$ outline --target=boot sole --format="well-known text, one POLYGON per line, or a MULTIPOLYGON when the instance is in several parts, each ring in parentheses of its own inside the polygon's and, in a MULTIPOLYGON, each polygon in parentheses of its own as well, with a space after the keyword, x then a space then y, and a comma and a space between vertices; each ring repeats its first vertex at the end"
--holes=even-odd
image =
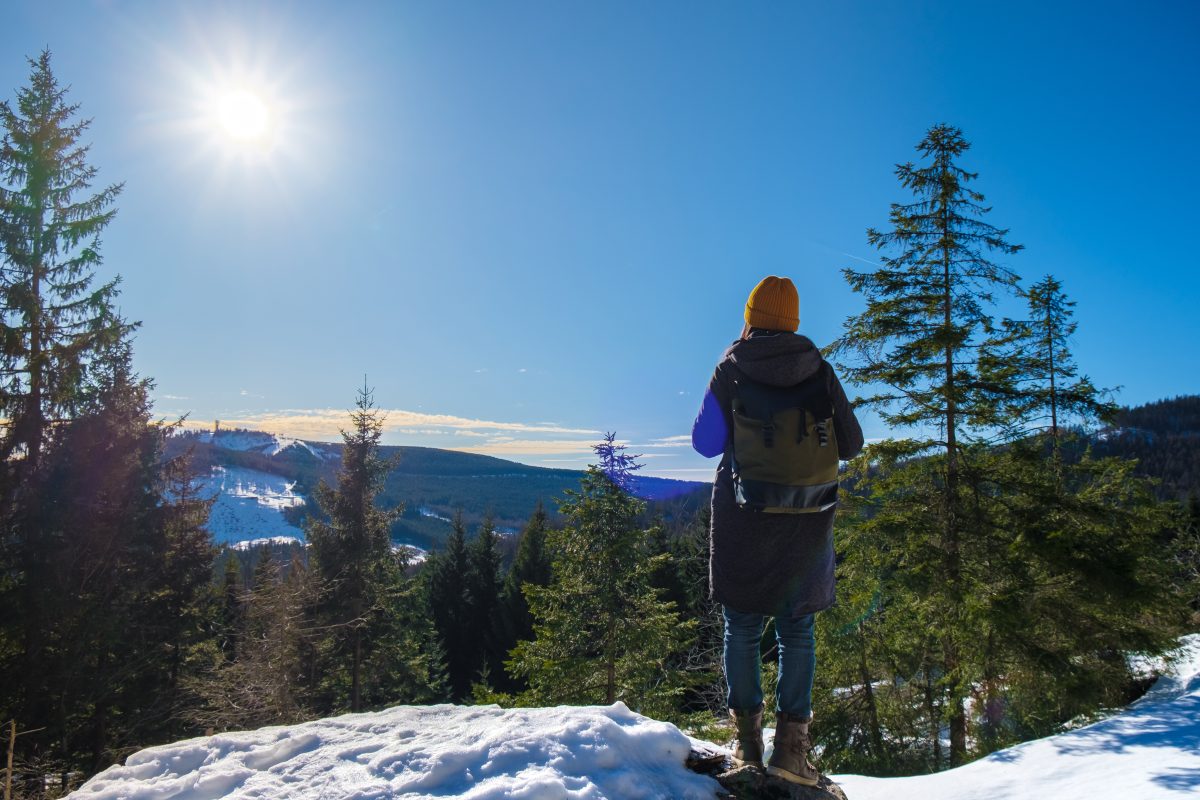
POLYGON ((780 778, 788 782, 806 786, 816 786, 819 782, 819 776, 813 779, 809 779, 775 766, 767 766, 766 771, 769 775, 780 778))

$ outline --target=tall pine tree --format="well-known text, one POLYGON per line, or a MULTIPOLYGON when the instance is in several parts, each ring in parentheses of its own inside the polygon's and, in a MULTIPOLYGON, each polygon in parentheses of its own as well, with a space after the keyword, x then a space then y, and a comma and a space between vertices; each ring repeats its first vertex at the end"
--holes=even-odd
POLYGON ((91 121, 77 118, 78 105, 67 103, 67 91, 52 74, 50 51, 43 51, 37 59, 31 59, 29 85, 19 90, 15 107, 6 101, 0 104, 0 122, 4 136, 0 146, 0 244, 3 248, 0 276, 0 416, 8 421, 0 442, 0 464, 17 454, 24 469, 36 471, 50 426, 72 415, 82 402, 96 357, 118 344, 134 327, 121 320, 114 308, 118 279, 94 286, 95 270, 100 264, 100 234, 117 213, 111 206, 123 186, 116 184, 89 192, 99 170, 87 163, 89 146, 80 141, 91 121))
POLYGON ((905 456, 934 452, 940 454, 934 512, 939 520, 934 549, 942 578, 930 622, 940 641, 942 684, 948 695, 951 764, 963 763, 967 746, 966 700, 970 691, 962 663, 972 625, 964 616, 968 591, 963 572, 963 538, 967 535, 960 503, 963 444, 975 434, 985 436, 1008 420, 994 400, 995 382, 1005 377, 989 372, 987 354, 998 346, 992 307, 998 293, 1015 293, 1018 278, 1010 269, 989 259, 992 252, 1010 256, 1022 248, 1007 241, 1008 232, 985 221, 984 196, 969 185, 978 177, 961 166, 960 158, 970 146, 958 128, 936 124, 916 147, 925 164, 898 164, 895 172, 902 186, 914 194, 914 202, 891 205, 891 231, 868 230, 868 241, 880 251, 881 267, 871 271, 843 270, 852 289, 864 295, 868 307, 845 322, 845 331, 834 347, 845 375, 856 384, 880 387, 879 392, 858 402, 877 410, 889 426, 918 428, 918 435, 895 448, 905 456))
POLYGON ((1071 352, 1069 341, 1078 326, 1073 320, 1075 303, 1067 298, 1060 281, 1049 274, 1025 292, 1028 308, 1027 318, 1019 321, 1005 320, 1013 347, 1001 356, 1012 372, 1016 410, 1025 425, 1034 425, 1050 434, 1057 458, 1063 423, 1071 420, 1081 423, 1112 420, 1117 411, 1116 405, 1103 399, 1104 392, 1096 387, 1088 377, 1080 374, 1071 352))
POLYGON ((362 709, 362 666, 372 643, 364 639, 374 616, 381 612, 380 600, 387 584, 395 579, 390 546, 390 527, 401 514, 402 508, 382 509, 375 504, 392 464, 381 456, 379 448, 385 418, 375 407, 371 390, 365 386, 357 394, 355 410, 350 413, 352 428, 343 432, 342 460, 336 488, 321 482, 314 493, 314 500, 327 519, 310 521, 307 534, 323 589, 319 606, 321 619, 335 630, 331 641, 333 664, 342 664, 349 675, 348 705, 352 712, 362 709))
POLYGON ((471 599, 467 589, 471 573, 471 558, 467 543, 465 524, 460 510, 452 519, 452 531, 447 540, 445 552, 431 554, 424 571, 430 611, 443 648, 451 697, 457 701, 469 696, 471 685, 478 667, 478 655, 481 650, 478 630, 474 629, 471 599))
MULTIPOLYGON (((551 562, 546 540, 549 524, 543 504, 539 501, 534 512, 519 536, 513 564, 505 577, 500 599, 497 631, 499 659, 496 663, 502 664, 519 641, 533 638, 533 621, 525 595, 525 585, 544 586, 551 581, 551 562)), ((527 682, 515 678, 505 669, 493 675, 494 685, 503 692, 521 691, 528 688, 527 682)))

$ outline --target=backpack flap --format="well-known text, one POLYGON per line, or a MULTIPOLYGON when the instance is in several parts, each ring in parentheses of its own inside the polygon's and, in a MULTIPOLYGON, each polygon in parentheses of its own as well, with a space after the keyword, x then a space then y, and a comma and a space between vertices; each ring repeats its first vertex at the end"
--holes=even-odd
POLYGON ((833 408, 823 373, 819 373, 794 387, 770 387, 740 378, 735 379, 732 406, 733 428, 732 470, 736 502, 743 508, 773 513, 814 513, 832 508, 837 503, 838 465, 837 446, 832 424, 833 408))

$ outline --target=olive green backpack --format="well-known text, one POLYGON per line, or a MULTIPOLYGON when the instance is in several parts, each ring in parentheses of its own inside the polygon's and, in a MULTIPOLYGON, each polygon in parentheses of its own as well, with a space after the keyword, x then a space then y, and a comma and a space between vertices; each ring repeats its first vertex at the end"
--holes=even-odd
POLYGON ((833 425, 833 405, 829 393, 831 367, 823 361, 821 368, 811 377, 792 387, 775 387, 754 382, 738 372, 734 373, 732 398, 733 442, 731 466, 736 503, 744 509, 773 513, 814 513, 833 508, 837 502, 839 457, 833 425))

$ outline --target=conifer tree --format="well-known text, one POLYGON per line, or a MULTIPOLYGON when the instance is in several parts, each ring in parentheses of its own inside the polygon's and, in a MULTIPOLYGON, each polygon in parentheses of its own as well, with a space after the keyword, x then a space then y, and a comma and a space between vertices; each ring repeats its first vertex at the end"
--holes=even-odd
POLYGON ((539 501, 530 519, 519 536, 515 558, 505 579, 502 600, 509 626, 514 635, 512 644, 521 639, 531 638, 533 631, 532 622, 522 588, 526 584, 545 586, 551 581, 551 561, 546 541, 549 524, 543 504, 539 501))
POLYGON ((499 608, 502 580, 500 573, 501 556, 498 547, 498 537, 493 520, 489 514, 482 523, 477 535, 468 548, 469 571, 467 589, 472 627, 475 632, 475 654, 472 673, 487 679, 488 683, 494 683, 493 675, 503 671, 502 661, 508 654, 500 649, 499 624, 499 608))
POLYGON ((183 464, 162 461, 163 443, 170 429, 150 421, 149 383, 130 374, 128 348, 123 346, 105 360, 112 374, 104 377, 73 419, 57 426, 43 455, 39 469, 24 489, 40 501, 35 508, 25 507, 12 518, 22 531, 36 531, 38 547, 23 547, 15 566, 21 584, 11 611, 41 620, 37 633, 25 635, 19 659, 0 663, 6 692, 22 718, 39 719, 47 731, 21 744, 45 755, 53 742, 55 762, 65 774, 77 769, 94 770, 108 764, 134 730, 147 737, 166 736, 175 731, 190 649, 205 637, 204 609, 207 604, 213 553, 205 523, 210 501, 186 493, 187 473, 183 464))
POLYGON ((477 630, 473 629, 472 608, 467 588, 471 572, 471 559, 466 540, 466 530, 460 509, 452 519, 452 531, 447 540, 445 552, 432 554, 425 568, 428 603, 443 649, 451 697, 457 701, 469 696, 471 684, 478 664, 477 655, 480 649, 477 630))
POLYGON ((865 296, 867 309, 845 321, 845 332, 833 347, 845 375, 856 384, 882 387, 879 392, 858 402, 876 409, 891 427, 918 427, 919 435, 891 448, 906 457, 933 452, 940 454, 934 510, 941 522, 934 541, 942 582, 934 590, 937 619, 931 619, 943 650, 940 659, 950 718, 950 764, 963 763, 967 745, 966 701, 969 688, 963 664, 971 624, 961 617, 968 592, 963 573, 964 524, 960 502, 963 442, 987 435, 1008 421, 1005 409, 994 402, 997 382, 1007 377, 987 370, 1000 337, 990 309, 998 293, 1015 293, 1018 277, 1008 268, 989 259, 990 254, 1012 255, 1022 248, 1007 241, 1008 232, 985 221, 984 196, 969 186, 978 176, 961 167, 959 159, 969 146, 958 128, 936 124, 916 147, 926 164, 898 164, 896 174, 902 186, 914 193, 915 202, 891 205, 891 231, 868 230, 868 241, 880 251, 881 267, 871 271, 843 270, 851 288, 865 296))
POLYGON ((349 663, 349 709, 356 712, 362 709, 362 666, 372 642, 363 639, 373 616, 380 612, 380 598, 387 584, 395 579, 390 548, 390 527, 402 512, 402 508, 382 509, 375 504, 392 464, 380 455, 379 449, 385 417, 375 408, 372 392, 365 384, 358 392, 355 410, 350 413, 352 428, 343 432, 342 460, 336 488, 321 482, 314 493, 314 501, 328 519, 311 521, 307 533, 324 592, 319 605, 321 617, 336 630, 332 640, 334 659, 349 663))
MULTIPOLYGON (((539 501, 530 519, 519 536, 513 564, 505 577, 500 597, 497 630, 499 659, 494 663, 502 664, 519 641, 533 638, 533 621, 524 592, 524 585, 546 586, 551 580, 551 563, 546 541, 548 522, 543 504, 539 501)), ((527 683, 516 679, 505 669, 492 674, 495 687, 510 692, 528 689, 527 683)))
POLYGON ((577 491, 571 489, 560 506, 566 522, 563 528, 550 531, 547 539, 554 554, 552 583, 544 587, 526 585, 526 595, 534 622, 535 639, 518 643, 507 666, 515 675, 528 679, 530 700, 544 703, 612 703, 619 699, 644 713, 673 714, 685 682, 671 666, 672 659, 688 647, 695 622, 681 622, 672 605, 659 599, 650 578, 665 557, 649 555, 647 532, 638 522, 645 505, 624 490, 638 465, 610 433, 596 449, 599 463, 588 468, 577 491))
POLYGON ((88 193, 99 171, 87 162, 89 146, 80 141, 91 121, 77 119, 78 105, 67 103, 67 91, 52 74, 50 51, 43 51, 37 59, 30 59, 30 83, 19 91, 15 105, 0 101, 0 248, 0 417, 8 420, 0 442, 0 464, 18 453, 23 470, 36 471, 51 426, 76 412, 91 381, 94 360, 124 339, 134 327, 120 319, 114 308, 118 279, 94 286, 95 270, 101 263, 99 235, 117 213, 111 206, 123 186, 116 184, 88 193))
POLYGON ((261 548, 249 588, 244 593, 235 649, 236 657, 230 663, 221 658, 210 674, 199 677, 190 684, 203 700, 203 705, 188 716, 201 727, 223 730, 251 729, 265 725, 295 723, 312 716, 313 712, 307 701, 310 682, 307 658, 309 631, 305 611, 317 589, 302 564, 295 560, 286 570, 268 546, 261 548))

